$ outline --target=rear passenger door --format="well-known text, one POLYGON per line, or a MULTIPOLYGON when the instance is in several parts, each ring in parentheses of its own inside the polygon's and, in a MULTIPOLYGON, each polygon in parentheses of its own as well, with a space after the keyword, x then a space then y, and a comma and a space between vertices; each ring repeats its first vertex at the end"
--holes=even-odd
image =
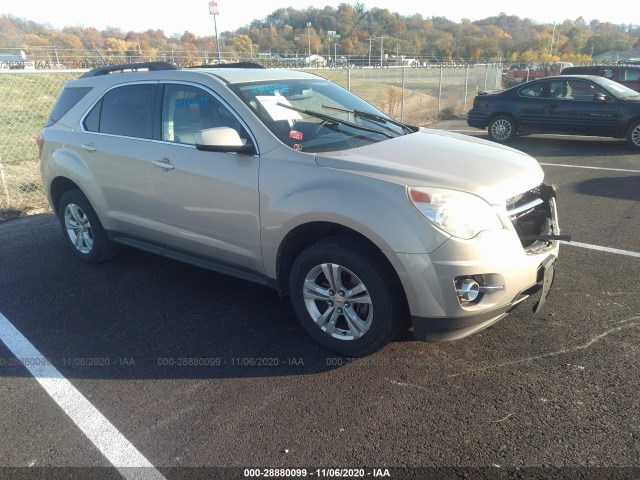
POLYGON ((155 202, 149 178, 155 169, 150 161, 155 156, 153 150, 157 147, 153 141, 158 95, 158 82, 142 82, 115 87, 105 93, 84 118, 82 125, 85 136, 83 144, 76 147, 80 156, 86 161, 95 180, 92 184, 98 187, 92 199, 106 229, 129 235, 152 238, 154 229, 152 225, 156 210, 155 202))
POLYGON ((518 90, 519 97, 517 115, 521 133, 544 131, 548 127, 545 125, 546 119, 546 109, 548 102, 545 93, 548 89, 548 81, 536 81, 528 83, 518 90))
POLYGON ((258 176, 259 168, 259 155, 198 151, 194 145, 198 130, 224 126, 233 128, 248 142, 255 143, 246 126, 226 103, 211 90, 200 85, 188 83, 166 83, 161 86, 162 93, 161 114, 161 131, 162 153, 156 155, 151 180, 159 221, 158 238, 175 252, 187 252, 221 264, 254 272, 263 270, 260 245, 258 176))

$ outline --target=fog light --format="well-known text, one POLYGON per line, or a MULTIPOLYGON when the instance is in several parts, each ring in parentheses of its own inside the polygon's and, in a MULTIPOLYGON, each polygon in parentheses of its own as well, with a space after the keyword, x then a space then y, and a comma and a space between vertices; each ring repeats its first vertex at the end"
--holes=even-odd
POLYGON ((456 286, 458 298, 463 301, 467 301, 471 302, 475 300, 478 296, 480 292, 480 286, 474 279, 470 278, 465 278, 458 282, 456 286))

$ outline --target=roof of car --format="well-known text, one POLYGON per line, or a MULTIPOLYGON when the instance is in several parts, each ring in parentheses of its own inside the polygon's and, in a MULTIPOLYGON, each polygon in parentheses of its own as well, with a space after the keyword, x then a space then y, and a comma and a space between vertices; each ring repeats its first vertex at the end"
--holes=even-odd
POLYGON ((316 74, 285 69, 267 69, 258 64, 249 62, 242 62, 234 64, 210 65, 200 67, 179 69, 167 62, 144 62, 106 66, 95 68, 82 75, 81 79, 87 79, 111 77, 116 83, 118 76, 123 75, 120 79, 137 78, 147 78, 156 80, 163 77, 175 78, 182 76, 187 72, 214 76, 226 83, 239 83, 318 78, 316 74))
POLYGON ((566 81, 572 79, 586 79, 594 81, 598 83, 609 80, 601 76, 594 75, 574 74, 568 75, 557 75, 545 77, 537 78, 524 83, 520 84, 514 86, 509 89, 516 89, 532 83, 538 83, 551 80, 559 80, 566 81))

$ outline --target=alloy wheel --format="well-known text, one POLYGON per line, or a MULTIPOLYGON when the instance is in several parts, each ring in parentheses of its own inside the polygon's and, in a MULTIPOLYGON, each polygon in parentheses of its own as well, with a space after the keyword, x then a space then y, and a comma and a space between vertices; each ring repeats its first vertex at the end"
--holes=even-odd
POLYGON ((638 123, 632 131, 630 137, 632 142, 635 146, 640 148, 640 123, 638 123))
POLYGON ((304 301, 309 314, 317 326, 326 334, 334 338, 342 340, 357 340, 367 333, 372 324, 373 318, 373 307, 371 297, 364 283, 350 270, 340 265, 333 263, 323 263, 311 269, 305 278, 303 290, 304 301))
POLYGON ((505 119, 497 119, 491 126, 491 133, 493 137, 497 140, 503 141, 509 138, 512 132, 512 123, 505 119))
POLYGON ((88 218, 84 211, 76 204, 71 203, 66 206, 64 213, 64 223, 67 234, 74 247, 82 254, 86 254, 90 253, 93 247, 93 232, 88 218))

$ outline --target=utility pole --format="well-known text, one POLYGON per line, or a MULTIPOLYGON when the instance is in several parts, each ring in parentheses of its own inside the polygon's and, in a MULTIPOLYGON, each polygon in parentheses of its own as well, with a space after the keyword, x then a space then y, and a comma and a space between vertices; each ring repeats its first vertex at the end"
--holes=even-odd
POLYGON ((368 65, 369 67, 371 66, 371 62, 372 44, 372 37, 371 37, 367 40, 369 40, 369 54, 368 65))
POLYGON ((380 66, 382 69, 383 63, 383 43, 384 35, 383 35, 380 37, 381 41, 381 45, 380 62, 380 66))
POLYGON ((308 36, 308 43, 309 61, 309 66, 311 63, 311 58, 310 38, 310 34, 311 22, 307 22, 308 36))
POLYGON ((216 43, 217 55, 219 65, 221 62, 221 55, 218 36, 217 28, 216 17, 219 13, 217 2, 214 0, 209 1, 209 13, 213 16, 214 20, 214 24, 216 43))

